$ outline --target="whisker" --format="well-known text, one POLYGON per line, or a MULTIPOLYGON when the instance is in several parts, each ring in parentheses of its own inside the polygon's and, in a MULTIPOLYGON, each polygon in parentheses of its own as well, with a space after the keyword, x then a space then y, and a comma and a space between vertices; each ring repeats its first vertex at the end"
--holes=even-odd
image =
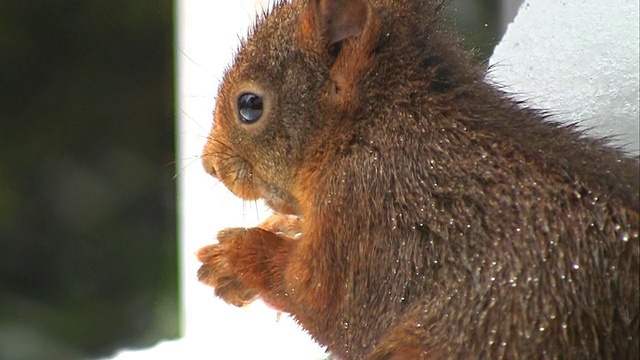
POLYGON ((200 157, 198 156, 193 156, 193 159, 179 169, 175 175, 173 176, 173 180, 176 180, 182 173, 184 171, 190 166, 194 163, 200 160, 200 157))
POLYGON ((233 151, 233 149, 227 144, 217 139, 211 138, 209 139, 213 141, 214 141, 218 144, 222 146, 231 151, 233 151))
POLYGON ((214 177, 214 181, 213 188, 217 188, 216 187, 221 185, 221 183, 224 187, 224 185, 220 179, 214 177))
POLYGON ((260 213, 258 207, 257 199, 254 199, 253 201, 256 214, 256 220, 257 218, 259 223, 262 222, 262 219, 260 219, 260 213))
POLYGON ((179 162, 175 160, 171 161, 170 161, 161 165, 161 168, 164 168, 170 166, 175 165, 179 162))
POLYGON ((193 60, 190 56, 186 54, 182 48, 178 46, 178 51, 193 64, 199 68, 203 69, 203 68, 200 64, 193 60))
POLYGON ((204 154, 200 157, 203 158, 206 156, 216 156, 222 160, 217 165, 217 171, 221 173, 226 173, 229 168, 235 165, 233 159, 236 158, 240 158, 236 155, 221 153, 212 154, 204 154))
POLYGON ((203 133, 209 134, 210 131, 207 129, 203 128, 203 127, 196 119, 183 109, 180 109, 180 113, 183 115, 199 128, 203 131, 203 133))

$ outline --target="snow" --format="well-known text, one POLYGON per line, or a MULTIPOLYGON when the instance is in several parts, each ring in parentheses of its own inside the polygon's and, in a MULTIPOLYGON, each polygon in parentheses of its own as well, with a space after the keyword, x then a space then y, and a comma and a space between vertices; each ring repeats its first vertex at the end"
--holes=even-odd
POLYGON ((613 136, 612 143, 625 148, 630 153, 638 154, 639 140, 640 35, 639 2, 635 0, 577 0, 569 1, 547 0, 527 0, 520 9, 516 18, 495 50, 490 62, 494 69, 489 76, 493 81, 506 85, 506 90, 515 94, 518 99, 524 100, 536 107, 551 110, 559 120, 580 124, 591 136, 602 137, 613 136))

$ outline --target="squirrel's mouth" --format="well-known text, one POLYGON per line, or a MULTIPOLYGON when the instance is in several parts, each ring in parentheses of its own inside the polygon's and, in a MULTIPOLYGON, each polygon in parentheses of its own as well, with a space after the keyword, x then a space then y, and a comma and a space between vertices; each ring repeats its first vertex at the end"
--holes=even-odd
POLYGON ((245 200, 252 200, 263 199, 268 206, 273 210, 281 214, 291 215, 295 215, 299 216, 299 210, 298 203, 288 192, 277 186, 264 181, 259 175, 255 174, 251 165, 246 161, 239 157, 230 157, 225 159, 221 158, 214 160, 210 166, 204 166, 209 174, 218 179, 232 192, 237 196, 245 200))

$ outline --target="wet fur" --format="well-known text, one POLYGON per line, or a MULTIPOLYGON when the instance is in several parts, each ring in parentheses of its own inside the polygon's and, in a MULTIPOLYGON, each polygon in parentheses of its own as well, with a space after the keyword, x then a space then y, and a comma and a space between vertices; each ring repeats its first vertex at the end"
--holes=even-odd
POLYGON ((225 77, 219 94, 212 136, 203 153, 204 168, 244 199, 264 198, 277 212, 299 216, 295 224, 277 215, 258 228, 225 230, 218 236, 219 243, 201 249, 199 279, 215 288, 216 295, 237 306, 260 297, 275 308, 288 312, 338 359, 561 358, 639 358, 639 162, 601 140, 587 138, 573 127, 555 123, 543 113, 512 100, 495 85, 485 82, 485 68, 474 63, 441 17, 442 2, 416 0, 359 2, 366 10, 364 18, 360 7, 342 12, 346 16, 331 22, 346 1, 328 1, 279 3, 254 28, 225 77), (263 93, 268 104, 259 126, 248 127, 238 124, 235 97, 247 89, 263 93), (301 239, 290 237, 300 231, 301 239))

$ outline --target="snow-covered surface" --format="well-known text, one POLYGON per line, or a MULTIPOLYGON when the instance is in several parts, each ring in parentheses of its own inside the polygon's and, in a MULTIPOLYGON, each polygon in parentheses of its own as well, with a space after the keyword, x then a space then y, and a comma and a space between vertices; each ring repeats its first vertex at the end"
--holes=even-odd
MULTIPOLYGON (((164 342, 151 349, 121 352, 114 358, 120 360, 165 359, 319 359, 326 356, 286 315, 276 322, 276 313, 259 302, 241 310, 228 305, 214 297, 211 289, 197 282, 195 276, 198 266, 194 254, 200 247, 213 242, 217 231, 229 226, 252 226, 265 217, 265 210, 240 201, 202 170, 199 157, 211 125, 215 94, 223 68, 228 64, 237 45, 236 33, 242 36, 254 17, 256 1, 244 0, 224 1, 177 0, 178 48, 178 84, 177 107, 178 111, 179 211, 180 236, 182 247, 183 339, 164 342)), ((621 135, 621 143, 632 143, 628 149, 638 150, 638 2, 621 0, 585 0, 581 1, 533 0, 522 7, 514 24, 510 25, 503 42, 497 49, 492 62, 498 64, 492 74, 493 79, 505 85, 538 107, 549 108, 570 121, 585 119, 584 125, 594 127, 598 134, 621 135), (608 122, 603 124, 594 121, 605 118, 608 122)))
POLYGON ((278 323, 276 313, 261 303, 253 304, 243 309, 234 308, 213 299, 211 290, 204 297, 208 300, 205 307, 196 312, 199 319, 195 322, 191 332, 187 332, 182 339, 162 342, 150 349, 122 351, 113 359, 120 360, 162 360, 166 359, 187 360, 257 360, 261 359, 296 360, 318 360, 326 358, 325 352, 314 343, 288 318, 283 315, 278 323))
POLYGON ((506 89, 537 107, 551 110, 561 121, 578 122, 594 136, 614 136, 614 143, 637 155, 639 147, 639 90, 640 24, 638 0, 575 0, 569 1, 547 0, 528 0, 522 5, 514 22, 509 26, 506 34, 495 50, 490 62, 496 68, 489 76, 496 82, 507 85, 506 89))

